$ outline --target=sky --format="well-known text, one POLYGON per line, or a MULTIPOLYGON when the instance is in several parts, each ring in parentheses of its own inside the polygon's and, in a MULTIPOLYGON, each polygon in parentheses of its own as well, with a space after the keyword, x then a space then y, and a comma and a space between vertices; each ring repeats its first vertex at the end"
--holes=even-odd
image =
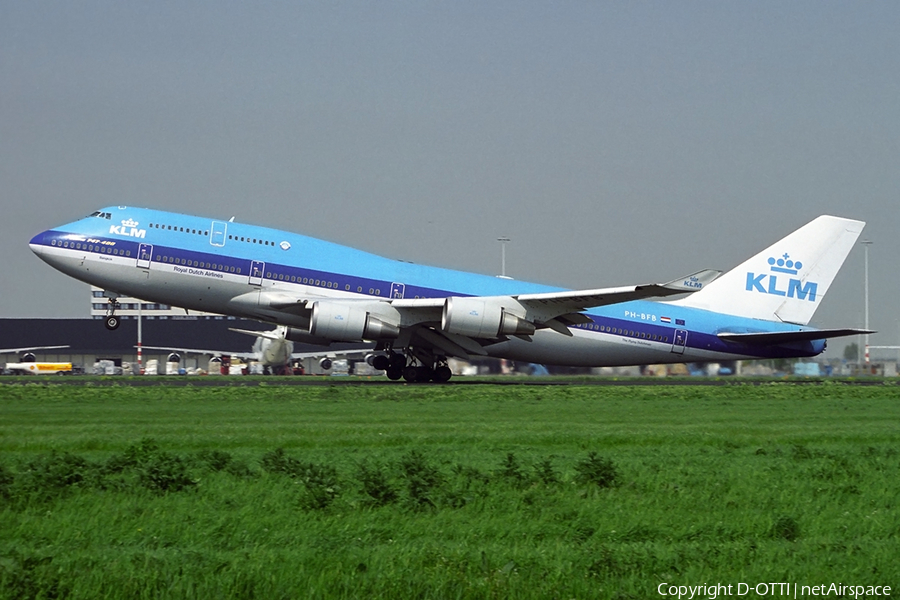
MULTIPOLYGON (((27 247, 32 235, 113 204, 151 207, 288 229, 394 258, 489 274, 500 273, 500 237, 507 236, 506 274, 519 279, 579 289, 664 281, 705 268, 728 270, 822 213, 868 221, 861 239, 872 240, 869 255, 871 344, 900 344, 898 261, 900 254, 900 4, 893 2, 391 2, 66 1, 0 2, 0 317, 88 317, 89 288, 43 264, 27 247)), ((864 251, 855 247, 811 324, 823 327, 861 327, 864 323, 864 251)))

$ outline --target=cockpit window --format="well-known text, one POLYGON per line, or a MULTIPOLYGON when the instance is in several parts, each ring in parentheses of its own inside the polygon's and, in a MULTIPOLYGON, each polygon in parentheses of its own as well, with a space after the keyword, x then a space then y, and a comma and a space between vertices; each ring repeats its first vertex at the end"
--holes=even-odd
POLYGON ((107 212, 96 211, 90 215, 89 216, 89 217, 93 217, 104 218, 110 220, 111 220, 111 213, 107 212))

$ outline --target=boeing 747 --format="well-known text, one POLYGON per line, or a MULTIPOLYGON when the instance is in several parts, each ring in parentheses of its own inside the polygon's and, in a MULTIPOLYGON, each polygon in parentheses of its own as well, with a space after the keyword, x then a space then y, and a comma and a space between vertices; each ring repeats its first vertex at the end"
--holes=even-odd
POLYGON ((489 356, 543 364, 593 367, 816 356, 824 350, 827 338, 858 334, 861 329, 818 329, 807 326, 863 228, 864 222, 831 216, 821 216, 726 273, 707 270, 661 283, 572 291, 507 279, 401 262, 299 234, 245 224, 148 209, 121 206, 105 208, 79 220, 39 233, 29 242, 33 252, 52 267, 76 279, 103 288, 111 303, 106 328, 118 328, 115 298, 125 296, 196 310, 253 319, 277 325, 272 334, 288 340, 326 345, 336 342, 373 341, 378 353, 372 365, 394 380, 443 382, 451 378, 447 357, 489 356))

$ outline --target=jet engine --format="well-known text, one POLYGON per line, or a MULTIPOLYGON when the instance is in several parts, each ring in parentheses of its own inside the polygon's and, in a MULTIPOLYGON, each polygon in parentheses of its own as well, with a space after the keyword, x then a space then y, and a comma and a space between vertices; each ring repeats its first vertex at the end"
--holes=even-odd
POLYGON ((459 297, 448 297, 444 304, 442 315, 442 328, 444 332, 478 338, 495 338, 501 335, 531 335, 535 333, 535 328, 534 324, 509 312, 503 307, 499 298, 459 297))
POLYGON ((372 315, 368 305, 357 305, 350 303, 315 301, 312 306, 312 315, 310 321, 310 335, 340 341, 349 341, 387 339, 396 339, 399 335, 399 327, 372 315))

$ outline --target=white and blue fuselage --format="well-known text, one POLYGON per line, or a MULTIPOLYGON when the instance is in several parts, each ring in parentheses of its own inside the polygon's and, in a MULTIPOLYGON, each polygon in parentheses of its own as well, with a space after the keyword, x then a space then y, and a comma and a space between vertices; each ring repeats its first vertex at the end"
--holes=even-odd
MULTIPOLYGON (((325 299, 339 302, 380 301, 406 306, 399 324, 428 324, 428 319, 415 323, 416 300, 456 297, 510 297, 560 294, 567 291, 543 285, 398 261, 303 235, 251 225, 141 208, 109 207, 83 219, 35 235, 29 245, 40 258, 66 274, 117 295, 126 295, 183 308, 255 319, 308 331, 310 324, 309 312, 290 307, 290 299, 325 299)), ((539 326, 530 336, 504 335, 478 342, 486 355, 546 364, 581 366, 608 366, 814 356, 825 348, 825 339, 785 338, 769 344, 725 338, 721 334, 799 333, 811 331, 804 323, 779 321, 777 317, 766 319, 748 310, 749 316, 715 310, 728 301, 724 288, 702 302, 633 300, 580 309, 587 318, 566 324, 566 334, 557 327, 539 326)), ((757 279, 737 273, 735 293, 745 294, 747 303, 762 300, 757 279)), ((820 283, 820 294, 811 301, 818 304, 824 293, 820 283)), ((811 302, 806 298, 789 298, 798 302, 811 302)), ((429 326, 439 329, 432 319, 429 326)))

